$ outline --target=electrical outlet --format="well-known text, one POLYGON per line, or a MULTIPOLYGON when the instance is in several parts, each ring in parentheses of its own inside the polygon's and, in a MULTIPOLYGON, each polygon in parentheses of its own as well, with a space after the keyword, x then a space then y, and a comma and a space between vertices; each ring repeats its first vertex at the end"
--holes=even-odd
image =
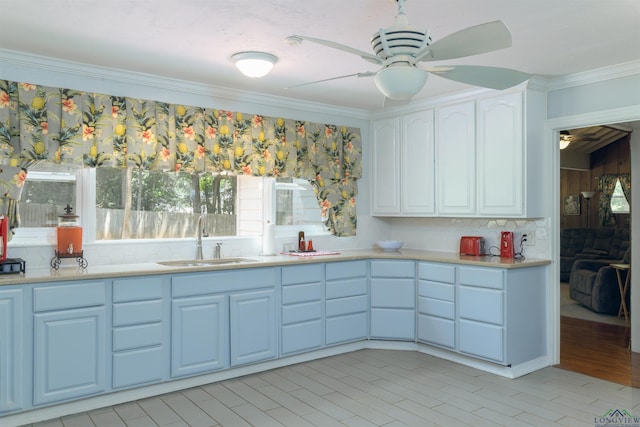
POLYGON ((530 232, 526 232, 528 233, 522 233, 522 238, 521 236, 523 246, 534 246, 535 244, 535 234, 530 232))

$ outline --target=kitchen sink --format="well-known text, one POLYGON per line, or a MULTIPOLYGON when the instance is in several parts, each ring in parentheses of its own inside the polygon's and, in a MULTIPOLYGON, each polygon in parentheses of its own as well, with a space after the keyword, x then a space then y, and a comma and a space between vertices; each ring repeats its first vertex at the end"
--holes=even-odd
POLYGON ((173 267, 184 267, 205 266, 209 266, 224 265, 257 262, 258 260, 247 258, 222 258, 220 259, 204 259, 200 260, 196 259, 186 260, 179 260, 161 261, 157 263, 161 265, 173 267))

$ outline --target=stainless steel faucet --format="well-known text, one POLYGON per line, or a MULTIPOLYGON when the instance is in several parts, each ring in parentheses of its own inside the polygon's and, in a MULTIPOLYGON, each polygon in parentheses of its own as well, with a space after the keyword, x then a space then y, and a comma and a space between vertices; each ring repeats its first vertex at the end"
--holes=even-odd
POLYGON ((196 255, 196 259, 198 260, 202 260, 203 258, 202 244, 203 230, 203 215, 201 214, 198 219, 198 226, 197 224, 198 229, 197 236, 196 255))
POLYGON ((214 250, 214 259, 220 259, 222 258, 221 253, 221 247, 223 243, 221 242, 217 242, 215 247, 214 250))

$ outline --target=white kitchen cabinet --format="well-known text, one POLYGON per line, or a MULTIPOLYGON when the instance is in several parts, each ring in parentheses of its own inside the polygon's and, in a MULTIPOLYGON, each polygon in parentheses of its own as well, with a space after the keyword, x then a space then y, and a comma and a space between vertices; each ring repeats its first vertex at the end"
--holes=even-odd
POLYGON ((281 354, 286 355, 319 349, 324 345, 324 314, 323 310, 324 292, 324 264, 312 264, 311 265, 289 266, 282 268, 281 307, 281 354))
POLYGON ((239 293, 230 295, 230 347, 231 367, 275 358, 278 353, 277 345, 276 308, 275 289, 270 289, 239 293))
POLYGON ((365 339, 368 335, 368 288, 367 265, 366 261, 331 262, 326 264, 326 288, 325 292, 326 334, 325 344, 330 345, 365 339))
POLYGON ((115 279, 113 283, 112 354, 112 387, 115 389, 159 382, 168 379, 170 314, 166 308, 163 297, 165 285, 168 279, 162 276, 123 278, 115 279))
POLYGON ((416 321, 415 304, 416 293, 415 288, 415 262, 411 261, 387 260, 373 260, 370 264, 370 338, 408 340, 415 341, 415 325, 416 321))
POLYGON ((476 213, 476 164, 475 101, 468 101, 462 103, 436 108, 436 135, 435 146, 437 198, 437 212, 442 215, 471 215, 476 213))
POLYGON ((22 376, 23 362, 26 358, 23 353, 24 345, 24 324, 22 307, 23 303, 23 289, 6 287, 0 290, 0 413, 21 409, 23 405, 23 397, 22 393, 23 387, 22 376))
POLYGON ((372 137, 371 142, 372 164, 372 215, 397 215, 401 213, 401 163, 400 120, 399 116, 375 121, 372 124, 372 137))
POLYGON ((456 319, 455 296, 456 271, 455 266, 436 263, 420 262, 418 266, 418 305, 417 336, 419 341, 454 350, 456 341, 455 326, 456 319))
POLYGON ((429 216, 435 214, 434 147, 434 110, 424 110, 397 117, 379 120, 373 123, 372 127, 373 179, 372 214, 377 215, 394 216, 398 215, 429 216))
POLYGON ((33 405, 38 405, 96 394, 107 390, 106 377, 106 327, 105 323, 106 283, 101 281, 64 284, 56 284, 35 287, 33 291, 34 331, 34 377, 33 405))

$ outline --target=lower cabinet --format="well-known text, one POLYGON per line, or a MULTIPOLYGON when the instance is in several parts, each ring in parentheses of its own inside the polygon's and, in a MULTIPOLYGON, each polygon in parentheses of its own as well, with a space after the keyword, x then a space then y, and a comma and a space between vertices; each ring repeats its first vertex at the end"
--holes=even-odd
POLYGON ((170 326, 170 315, 163 301, 164 283, 169 280, 162 276, 116 279, 113 283, 113 301, 112 370, 112 387, 116 389, 154 383, 167 379, 169 356, 167 333, 170 326))
POLYGON ((325 274, 324 273, 324 264, 310 264, 312 265, 290 266, 282 267, 281 306, 281 355, 288 355, 318 349, 324 345, 324 316, 323 307, 325 274))
POLYGON ((455 290, 456 270, 455 266, 424 262, 418 264, 418 300, 417 337, 419 341, 454 350, 456 343, 456 327, 455 290))
POLYGON ((368 289, 367 266, 366 261, 351 261, 347 262, 326 263, 326 279, 325 304, 326 326, 326 344, 331 345, 365 339, 368 335, 368 289))
POLYGON ((107 390, 106 375, 106 349, 107 331, 105 319, 106 287, 105 282, 86 282, 69 284, 56 284, 34 288, 33 296, 34 322, 34 374, 33 404, 38 405, 96 394, 107 390))
POLYGON ((415 274, 415 262, 411 261, 383 260, 373 260, 370 264, 371 271, 370 286, 370 338, 408 340, 415 341, 416 307, 415 274))
POLYGON ((267 289, 269 290, 255 291, 230 295, 230 346, 231 366, 235 366, 275 358, 277 354, 277 341, 275 289, 267 289))
POLYGON ((226 295, 207 295, 188 298, 183 298, 172 301, 171 358, 171 376, 175 377, 194 374, 222 369, 228 367, 229 336, 228 317, 228 304, 226 295))
POLYGON ((22 379, 23 361, 28 360, 23 353, 25 332, 22 314, 23 298, 23 288, 6 288, 0 289, 0 413, 17 410, 23 408, 22 395, 23 386, 22 379))

